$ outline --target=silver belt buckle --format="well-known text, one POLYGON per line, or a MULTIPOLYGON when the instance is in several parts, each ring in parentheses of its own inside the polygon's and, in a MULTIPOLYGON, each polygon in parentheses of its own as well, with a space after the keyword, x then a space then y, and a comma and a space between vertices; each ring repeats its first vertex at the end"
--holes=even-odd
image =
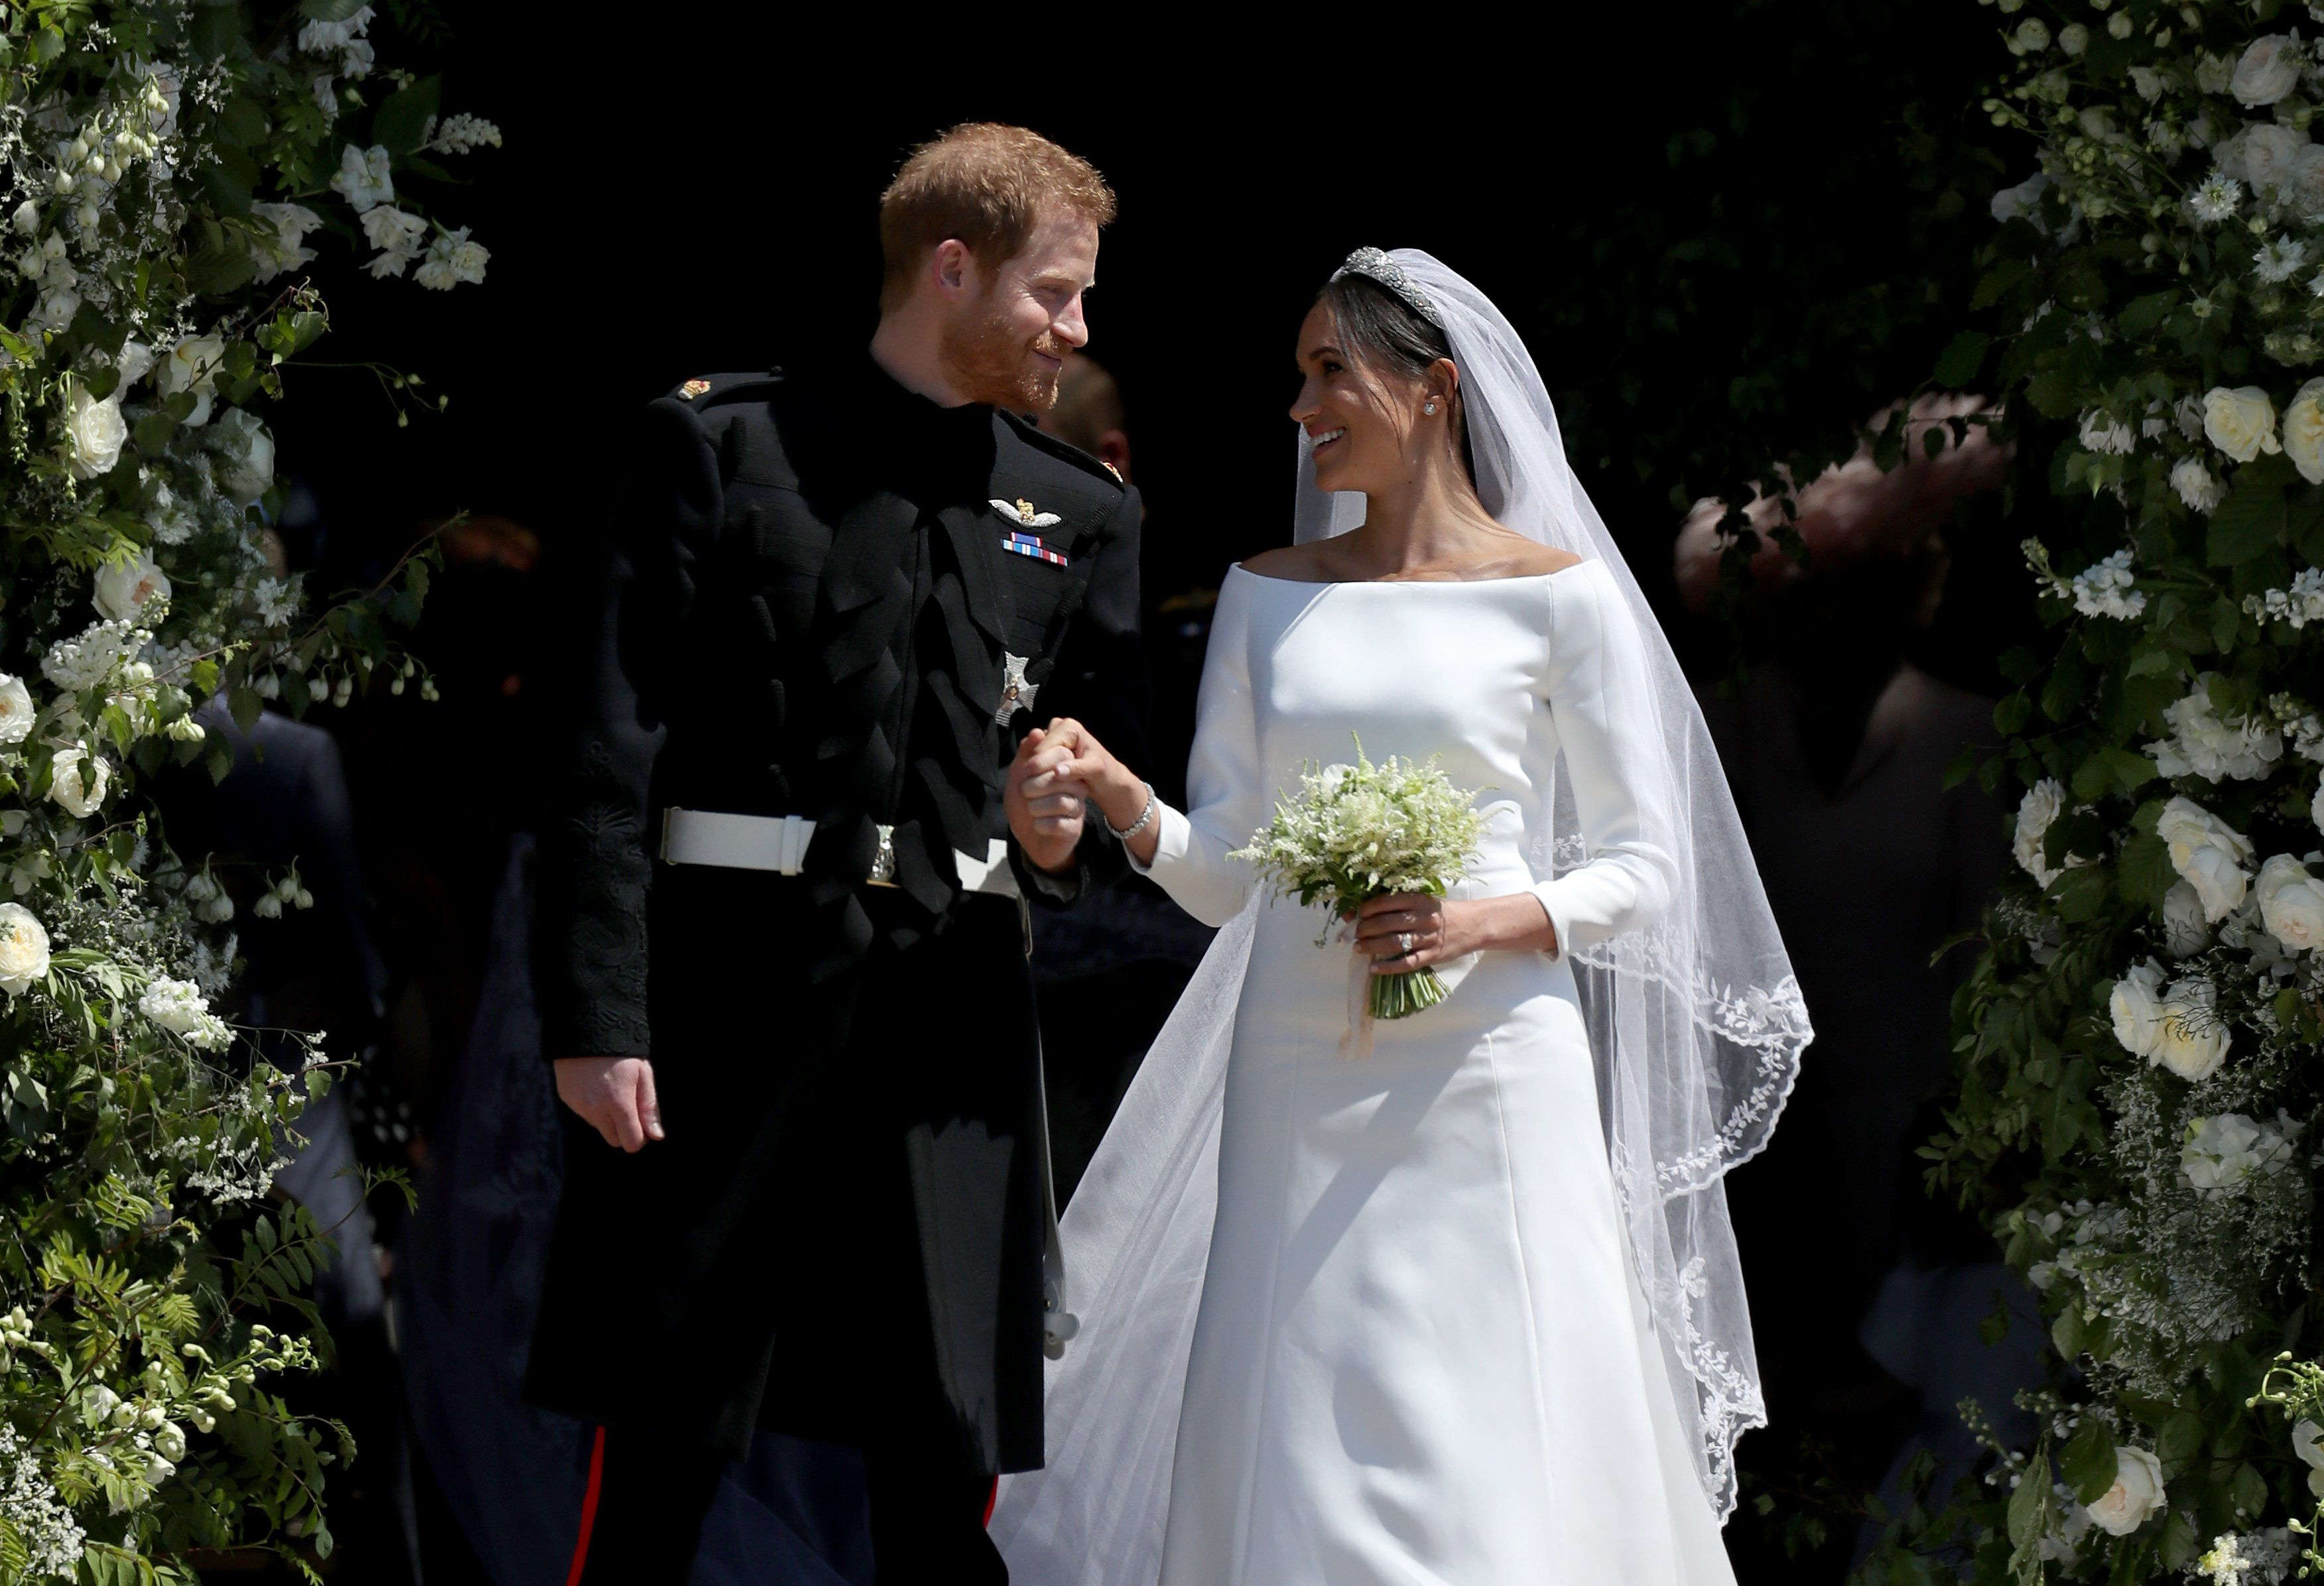
POLYGON ((876 824, 877 846, 866 880, 868 885, 894 888, 895 857, 892 824, 876 824))

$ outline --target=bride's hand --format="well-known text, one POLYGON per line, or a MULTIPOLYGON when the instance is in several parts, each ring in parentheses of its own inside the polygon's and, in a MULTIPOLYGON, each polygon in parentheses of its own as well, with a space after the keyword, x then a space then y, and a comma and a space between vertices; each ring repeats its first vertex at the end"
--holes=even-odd
POLYGON ((1356 914, 1356 950, 1371 958, 1373 974, 1404 973, 1483 949, 1554 950, 1557 938, 1538 899, 1527 893, 1479 900, 1448 900, 1423 894, 1388 894, 1367 901, 1356 914))
POLYGON ((1071 756, 1057 767, 1059 781, 1080 787, 1115 830, 1130 827, 1142 814, 1148 793, 1146 782, 1116 759, 1086 727, 1072 718, 1052 720, 1046 730, 1045 745, 1051 747, 1065 747, 1071 756))

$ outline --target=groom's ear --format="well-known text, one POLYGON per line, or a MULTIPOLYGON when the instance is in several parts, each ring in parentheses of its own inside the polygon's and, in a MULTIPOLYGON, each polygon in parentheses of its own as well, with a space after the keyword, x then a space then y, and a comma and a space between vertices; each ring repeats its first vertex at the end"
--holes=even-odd
POLYGON ((933 284, 941 299, 949 304, 957 304, 974 295, 978 285, 976 260, 968 245, 954 237, 940 242, 932 252, 924 276, 933 284))

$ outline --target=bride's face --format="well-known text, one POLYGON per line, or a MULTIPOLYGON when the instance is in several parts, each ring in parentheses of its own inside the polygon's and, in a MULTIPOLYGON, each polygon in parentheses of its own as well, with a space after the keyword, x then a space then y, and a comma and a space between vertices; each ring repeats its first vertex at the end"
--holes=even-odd
POLYGON ((1345 347, 1328 305, 1318 304, 1308 313, 1299 331, 1296 356, 1303 380, 1289 413, 1312 438, 1317 487, 1330 491, 1387 490, 1406 481, 1412 472, 1408 454, 1424 396, 1418 381, 1389 380, 1363 367, 1345 347))

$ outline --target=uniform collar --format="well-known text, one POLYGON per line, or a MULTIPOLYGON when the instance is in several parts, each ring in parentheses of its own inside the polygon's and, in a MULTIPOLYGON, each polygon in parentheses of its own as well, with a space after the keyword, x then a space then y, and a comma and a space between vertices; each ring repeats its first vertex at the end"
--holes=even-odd
POLYGON ((864 416, 880 430, 892 434, 903 444, 937 446, 964 445, 988 439, 991 432, 994 408, 980 402, 947 408, 903 387, 866 352, 858 358, 857 377, 861 385, 864 416))

